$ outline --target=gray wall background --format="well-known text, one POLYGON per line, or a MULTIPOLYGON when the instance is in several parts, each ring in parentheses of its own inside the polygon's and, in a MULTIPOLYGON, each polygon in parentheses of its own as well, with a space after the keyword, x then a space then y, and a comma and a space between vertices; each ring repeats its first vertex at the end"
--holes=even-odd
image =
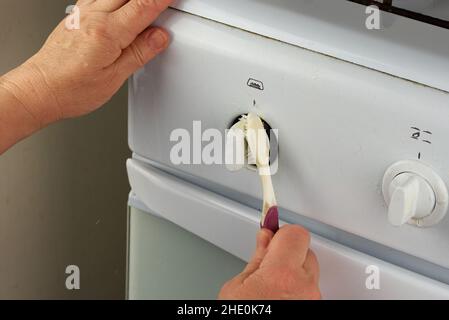
MULTIPOLYGON (((91 299, 95 298, 120 299, 125 297, 126 208, 127 194, 129 190, 125 169, 125 161, 129 153, 127 142, 126 91, 124 87, 104 108, 90 116, 57 124, 44 130, 16 146, 0 158, 0 298, 48 299, 52 298, 71 299, 91 299), (65 287, 65 267, 73 263, 81 268, 81 291, 68 291, 65 287)), ((64 16, 66 6, 76 1, 56 0, 0 0, 0 74, 7 72, 36 52, 51 31, 64 16)))

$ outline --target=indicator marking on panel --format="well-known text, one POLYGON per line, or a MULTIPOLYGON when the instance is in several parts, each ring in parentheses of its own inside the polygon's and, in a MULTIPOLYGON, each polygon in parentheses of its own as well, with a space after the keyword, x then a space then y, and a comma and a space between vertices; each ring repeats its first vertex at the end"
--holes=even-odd
POLYGON ((411 127, 410 129, 414 131, 411 135, 410 137, 415 140, 423 142, 427 144, 432 144, 430 138, 433 134, 431 131, 427 130, 421 130, 420 128, 416 127, 411 127))
POLYGON ((264 91, 264 86, 263 82, 252 78, 250 78, 247 83, 248 86, 255 89, 262 91, 264 91))

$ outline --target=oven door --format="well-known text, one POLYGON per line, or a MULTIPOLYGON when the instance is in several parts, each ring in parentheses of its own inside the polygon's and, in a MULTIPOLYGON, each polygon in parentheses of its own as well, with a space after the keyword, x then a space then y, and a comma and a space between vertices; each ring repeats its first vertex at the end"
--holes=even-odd
MULTIPOLYGON (((133 192, 130 198, 129 251, 128 274, 128 298, 133 299, 215 299, 221 286, 229 279, 243 270, 244 262, 249 260, 255 248, 256 234, 259 228, 259 211, 185 181, 138 160, 129 160, 127 164, 129 176, 133 192)), ((318 258, 320 265, 320 286, 324 299, 449 299, 449 286, 406 270, 325 239, 316 235, 312 235, 312 247, 318 258)))

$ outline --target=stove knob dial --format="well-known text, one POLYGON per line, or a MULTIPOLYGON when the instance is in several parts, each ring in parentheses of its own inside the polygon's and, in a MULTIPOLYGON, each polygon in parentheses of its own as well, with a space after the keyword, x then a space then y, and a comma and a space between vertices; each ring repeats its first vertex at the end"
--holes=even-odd
POLYGON ((447 189, 445 184, 438 174, 429 166, 421 162, 411 160, 409 161, 400 161, 389 168, 386 173, 383 180, 383 193, 385 201, 388 207, 388 219, 391 224, 398 227, 408 223, 420 227, 426 227, 434 225, 441 221, 446 214, 448 208, 449 198, 447 189))
POLYGON ((425 179, 415 174, 409 173, 403 173, 394 178, 390 185, 389 190, 390 201, 388 207, 388 221, 394 226, 400 226, 408 222, 413 219, 421 219, 431 215, 436 205, 434 191, 425 179))

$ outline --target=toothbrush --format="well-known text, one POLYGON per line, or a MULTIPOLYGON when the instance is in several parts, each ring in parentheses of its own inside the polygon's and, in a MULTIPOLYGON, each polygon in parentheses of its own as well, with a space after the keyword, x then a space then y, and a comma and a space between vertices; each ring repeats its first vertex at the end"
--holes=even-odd
POLYGON ((279 229, 279 217, 278 208, 273 185, 272 180, 269 160, 270 156, 270 144, 269 139, 261 119, 256 115, 252 113, 249 113, 246 118, 246 127, 245 125, 246 138, 248 145, 248 159, 252 159, 256 165, 261 179, 263 191, 263 207, 261 221, 261 228, 266 228, 276 233, 279 229))

